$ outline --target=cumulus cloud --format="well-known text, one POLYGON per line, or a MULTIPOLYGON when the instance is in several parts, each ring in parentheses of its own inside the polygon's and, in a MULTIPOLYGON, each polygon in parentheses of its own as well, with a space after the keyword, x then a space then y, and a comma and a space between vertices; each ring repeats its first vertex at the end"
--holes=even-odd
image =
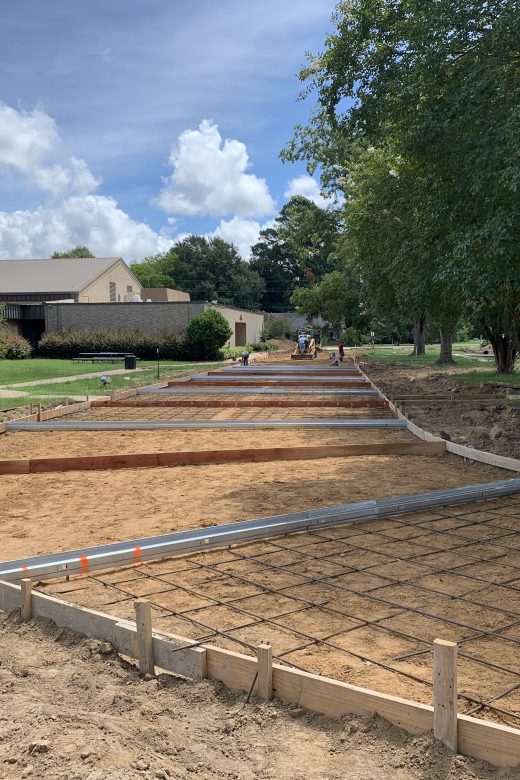
POLYGON ((97 195, 78 195, 66 199, 58 205, 42 206, 34 210, 0 212, 0 258, 37 257, 49 257, 53 252, 70 248, 77 245, 87 245, 96 256, 122 256, 128 260, 139 259, 147 255, 167 251, 173 244, 172 240, 156 233, 146 224, 132 220, 130 216, 118 207, 113 198, 97 195))
POLYGON ((292 179, 288 183, 288 187, 284 194, 285 198, 290 198, 296 195, 302 195, 314 203, 321 208, 325 208, 329 206, 334 205, 335 201, 333 198, 328 198, 322 195, 318 182, 310 175, 304 174, 292 179))
POLYGON ((209 120, 203 120, 197 130, 185 130, 179 137, 177 145, 172 150, 169 161, 174 169, 156 202, 166 213, 192 215, 255 217, 271 214, 275 207, 265 180, 246 172, 250 165, 246 146, 238 140, 223 140, 216 124, 209 120))
POLYGON ((268 220, 262 224, 255 220, 250 220, 239 217, 234 217, 229 220, 221 220, 218 226, 210 236, 217 236, 234 245, 243 259, 248 260, 251 254, 251 247, 258 242, 261 230, 263 230, 274 225, 275 220, 268 220))
POLYGON ((31 112, 18 111, 0 102, 0 170, 4 176, 22 176, 29 185, 46 192, 55 197, 71 194, 86 194, 92 192, 99 186, 100 182, 90 171, 85 161, 70 154, 59 134, 54 120, 43 111, 36 109, 31 112))

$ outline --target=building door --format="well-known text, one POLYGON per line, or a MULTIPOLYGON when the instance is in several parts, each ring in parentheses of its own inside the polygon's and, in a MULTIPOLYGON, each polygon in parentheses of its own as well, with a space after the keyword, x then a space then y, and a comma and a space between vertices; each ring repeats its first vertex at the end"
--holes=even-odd
POLYGON ((235 322, 235 346, 243 346, 247 344, 246 323, 244 322, 235 322))

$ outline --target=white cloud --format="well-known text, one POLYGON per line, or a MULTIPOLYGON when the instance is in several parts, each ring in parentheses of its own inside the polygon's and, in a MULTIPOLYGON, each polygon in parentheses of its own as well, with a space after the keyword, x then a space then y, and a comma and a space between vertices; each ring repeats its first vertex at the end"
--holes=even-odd
POLYGON ((86 194, 96 189, 101 183, 90 171, 85 161, 70 154, 58 132, 54 120, 46 113, 37 109, 30 112, 18 111, 0 102, 0 171, 6 176, 21 175, 29 185, 47 192, 56 197, 68 194, 86 194))
POLYGON ((197 130, 186 130, 180 134, 177 145, 172 150, 169 161, 173 168, 173 172, 156 203, 165 211, 172 214, 221 216, 234 215, 241 217, 261 216, 273 213, 275 206, 265 180, 246 172, 250 164, 246 146, 238 140, 223 140, 216 124, 209 120, 203 120, 197 130))
POLYGON ((318 182, 310 175, 304 174, 290 180, 288 184, 288 188, 283 195, 288 199, 296 195, 302 195, 314 203, 321 208, 326 208, 335 204, 334 198, 329 198, 322 195, 318 182))
POLYGON ((122 256, 128 260, 139 259, 147 255, 166 251, 172 246, 173 241, 156 233, 145 223, 135 221, 119 207, 114 199, 98 195, 71 196, 58 205, 40 207, 31 211, 0 212, 0 258, 48 257, 54 252, 68 249, 77 245, 87 245, 96 256, 122 256))
POLYGON ((261 224, 257 221, 235 216, 229 220, 221 220, 217 228, 210 236, 217 236, 234 245, 243 259, 248 260, 251 254, 251 247, 258 242, 260 231, 272 226, 275 220, 269 220, 261 224))

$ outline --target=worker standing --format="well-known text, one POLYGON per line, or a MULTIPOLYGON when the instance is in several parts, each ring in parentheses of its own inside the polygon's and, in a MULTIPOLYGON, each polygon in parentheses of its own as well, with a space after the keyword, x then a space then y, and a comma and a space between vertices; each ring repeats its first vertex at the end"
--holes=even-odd
POLYGON ((340 362, 343 362, 344 358, 344 346, 342 341, 341 343, 340 341, 338 350, 339 354, 339 358, 340 362))
POLYGON ((250 354, 246 347, 242 353, 242 365, 244 366, 248 366, 249 356, 250 354))

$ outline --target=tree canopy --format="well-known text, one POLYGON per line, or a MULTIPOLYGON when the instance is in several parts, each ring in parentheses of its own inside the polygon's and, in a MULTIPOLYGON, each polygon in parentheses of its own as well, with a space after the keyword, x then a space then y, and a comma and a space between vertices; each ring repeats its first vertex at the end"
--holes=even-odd
POLYGON ((51 259, 68 258, 94 258, 95 256, 88 247, 84 246, 77 246, 67 251, 57 252, 53 254, 51 259))
POLYGON ((323 53, 312 57, 301 75, 307 95, 316 94, 316 105, 307 125, 296 127, 294 137, 282 154, 286 160, 306 160, 310 172, 321 170, 323 186, 344 195, 345 247, 358 266, 368 305, 413 311, 417 323, 428 318, 448 339, 460 316, 496 324, 488 330, 495 351, 498 321, 511 342, 518 346, 520 335, 520 202, 517 195, 520 179, 520 15, 515 0, 438 0, 426 4, 417 0, 347 0, 338 5, 334 16, 335 32, 327 39, 323 53))
POLYGON ((209 239, 203 236, 192 235, 175 245, 169 252, 147 258, 141 263, 132 263, 132 270, 143 286, 164 286, 171 287, 190 293, 192 300, 215 301, 219 303, 249 309, 259 308, 265 291, 265 283, 256 271, 240 258, 234 246, 217 237, 209 239))

